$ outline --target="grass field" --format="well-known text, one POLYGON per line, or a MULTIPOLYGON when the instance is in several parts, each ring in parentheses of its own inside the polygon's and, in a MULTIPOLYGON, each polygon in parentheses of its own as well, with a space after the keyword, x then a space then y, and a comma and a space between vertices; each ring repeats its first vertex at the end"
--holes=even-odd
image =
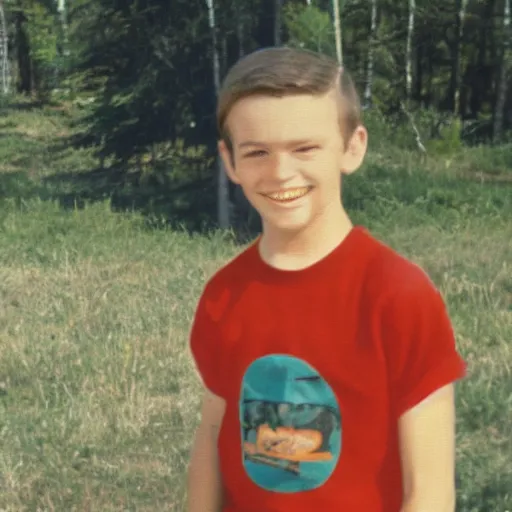
MULTIPOLYGON (((199 386, 187 349, 187 338, 196 302, 206 278, 240 249, 228 234, 194 235, 165 228, 149 228, 142 214, 114 212, 107 199, 79 208, 72 208, 73 182, 63 176, 92 167, 90 155, 51 147, 69 132, 69 118, 60 111, 10 112, 0 123, 0 511, 184 511, 186 465, 191 438, 198 419, 199 386)), ((457 430, 458 512, 512 512, 512 190, 511 147, 493 162, 489 150, 472 150, 448 160, 437 160, 408 173, 397 159, 376 152, 369 157, 369 165, 346 183, 347 203, 355 221, 366 224, 374 233, 424 267, 444 294, 457 335, 458 346, 469 365, 469 375, 457 388, 458 426, 457 430), (480 170, 479 161, 494 181, 472 180, 480 170)))

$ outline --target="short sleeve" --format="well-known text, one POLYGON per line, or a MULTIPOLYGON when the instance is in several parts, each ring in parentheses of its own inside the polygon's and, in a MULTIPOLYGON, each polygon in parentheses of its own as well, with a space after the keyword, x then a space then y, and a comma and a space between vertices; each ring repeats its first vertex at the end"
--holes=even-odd
POLYGON ((397 418, 418 404, 438 389, 465 376, 467 366, 457 351, 454 333, 443 298, 427 276, 414 276, 414 278, 392 294, 383 310, 383 341, 390 381, 390 390, 395 413, 397 418))
POLYGON ((217 327, 208 308, 209 300, 208 292, 209 288, 207 287, 200 298, 195 313, 190 333, 190 350, 197 370, 202 380, 205 387, 215 395, 223 397, 220 366, 220 362, 221 352, 218 340, 217 331, 217 327))

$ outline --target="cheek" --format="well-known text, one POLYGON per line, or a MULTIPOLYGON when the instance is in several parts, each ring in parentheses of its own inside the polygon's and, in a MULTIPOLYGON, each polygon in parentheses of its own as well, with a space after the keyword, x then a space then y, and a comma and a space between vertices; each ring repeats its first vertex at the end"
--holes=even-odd
POLYGON ((255 159, 256 160, 247 160, 241 161, 237 163, 237 172, 239 177, 242 182, 249 185, 257 183, 266 176, 266 166, 263 162, 259 162, 255 159))
POLYGON ((315 159, 302 165, 302 168, 307 175, 313 180, 321 182, 331 182, 335 181, 339 178, 341 166, 341 160, 332 156, 326 156, 326 157, 315 159))
POLYGON ((237 174, 240 186, 244 189, 248 191, 253 188, 257 185, 259 180, 257 171, 253 169, 239 168, 237 174))

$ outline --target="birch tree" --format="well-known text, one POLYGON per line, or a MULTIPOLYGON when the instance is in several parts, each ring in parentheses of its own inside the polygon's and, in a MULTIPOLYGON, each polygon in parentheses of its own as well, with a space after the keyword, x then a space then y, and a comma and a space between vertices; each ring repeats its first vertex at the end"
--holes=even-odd
POLYGON ((10 74, 8 52, 8 32, 5 17, 4 4, 3 0, 0 0, 0 73, 1 85, 3 94, 5 95, 9 93, 10 85, 10 74))
POLYGON ((335 36, 336 53, 338 62, 341 67, 343 64, 342 39, 341 27, 340 18, 340 0, 332 0, 333 14, 333 20, 335 36))
POLYGON ((373 68, 374 58, 374 54, 376 43, 377 19, 377 0, 371 0, 371 21, 369 41, 368 52, 366 76, 366 81, 364 95, 364 108, 370 108, 372 103, 373 68))
POLYGON ((504 0, 503 25, 503 37, 502 52, 500 76, 498 86, 494 118, 493 135, 494 142, 498 142, 502 139, 504 111, 505 107, 509 76, 512 68, 512 38, 511 15, 511 0, 504 0))
MULTIPOLYGON (((217 208, 218 224, 221 229, 227 229, 230 225, 230 218, 228 178, 223 165, 222 160, 218 154, 217 159, 218 174, 217 187, 217 208)), ((212 64, 213 76, 215 91, 215 96, 218 97, 220 86, 220 58, 217 43, 217 32, 214 0, 206 0, 208 11, 209 26, 211 34, 212 64)))
POLYGON ((457 0, 456 37, 453 52, 453 61, 450 88, 450 95, 452 104, 453 112, 456 116, 460 113, 461 64, 462 40, 463 42, 464 23, 468 1, 469 0, 457 0))
POLYGON ((59 20, 61 28, 62 39, 61 43, 62 47, 61 51, 63 56, 69 56, 68 26, 67 19, 67 9, 66 0, 57 0, 57 9, 59 16, 59 20))
POLYGON ((407 37, 406 58, 406 98, 408 103, 411 100, 413 76, 412 78, 413 60, 413 48, 414 32, 415 22, 416 0, 409 0, 409 4, 407 37))

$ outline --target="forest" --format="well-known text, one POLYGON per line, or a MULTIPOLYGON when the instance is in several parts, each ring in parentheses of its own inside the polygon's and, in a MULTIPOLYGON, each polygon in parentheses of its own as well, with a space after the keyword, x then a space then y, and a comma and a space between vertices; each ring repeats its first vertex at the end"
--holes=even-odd
POLYGON ((154 202, 163 187, 174 204, 167 217, 194 218, 197 225, 241 226, 250 218, 250 209, 234 186, 228 183, 216 160, 215 97, 226 71, 238 58, 259 48, 277 45, 300 46, 335 56, 353 76, 360 92, 371 138, 385 138, 395 146, 427 155, 465 146, 500 144, 509 141, 512 124, 512 30, 510 22, 510 0, 250 0, 145 0, 2 0, 0 17, 2 32, 1 74, 3 95, 22 94, 41 102, 70 101, 81 107, 80 127, 67 142, 78 148, 93 148, 102 177, 113 187, 119 182, 154 202))
POLYGON ((512 32, 509 0, 0 0, 0 512, 107 512, 186 511, 186 477, 193 433, 198 424, 202 388, 190 355, 189 338, 193 315, 206 281, 251 241, 262 226, 240 189, 228 181, 217 156, 216 96, 229 67, 244 55, 264 47, 283 45, 307 48, 331 55, 353 75, 363 106, 363 120, 369 132, 369 148, 361 170, 344 178, 343 204, 353 221, 424 269, 444 297, 468 375, 456 384, 456 512, 503 512, 512 511, 512 401, 512 32))

